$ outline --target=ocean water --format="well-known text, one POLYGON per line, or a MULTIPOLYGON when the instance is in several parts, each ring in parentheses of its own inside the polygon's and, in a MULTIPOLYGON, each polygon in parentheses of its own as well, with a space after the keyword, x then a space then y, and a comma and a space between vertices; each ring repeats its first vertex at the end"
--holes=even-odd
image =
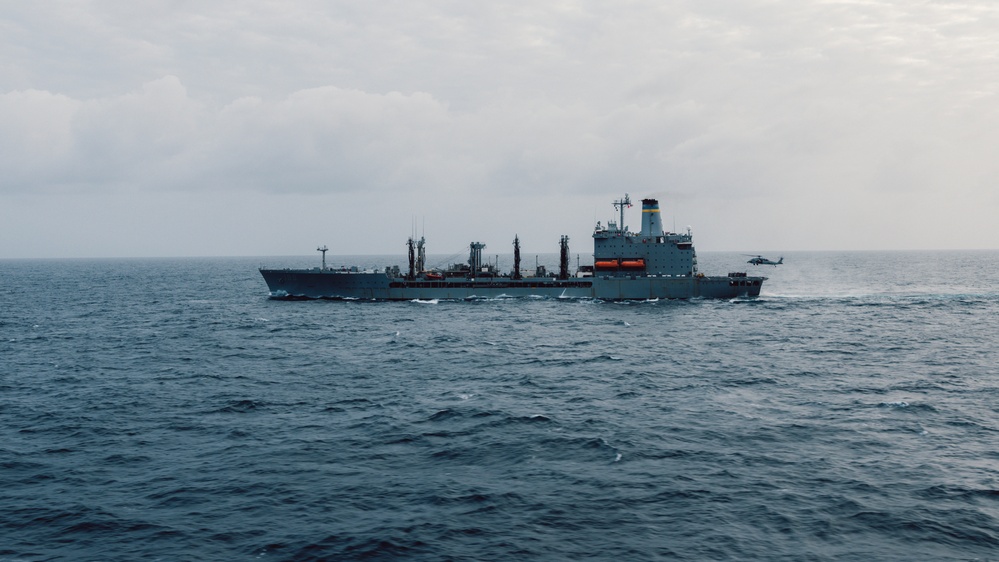
MULTIPOLYGON (((257 265, 314 265, 315 258, 0 261, 0 560, 717 560, 989 560, 999 556, 999 252, 984 252, 794 253, 778 268, 757 268, 770 276, 759 299, 615 303, 584 300, 511 299, 464 302, 270 301, 257 265)), ((750 267, 739 254, 701 253, 701 270, 712 274, 750 267)), ((403 260, 369 259, 380 267, 403 260)))

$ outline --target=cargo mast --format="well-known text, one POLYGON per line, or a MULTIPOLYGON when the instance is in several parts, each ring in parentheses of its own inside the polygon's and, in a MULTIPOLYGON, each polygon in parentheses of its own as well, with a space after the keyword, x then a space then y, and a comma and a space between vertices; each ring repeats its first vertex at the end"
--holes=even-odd
POLYGON ((417 250, 416 271, 421 273, 425 271, 426 263, 425 243, 425 239, 422 235, 420 239, 417 243, 417 250))
POLYGON ((569 248, 568 244, 569 240, 569 236, 563 235, 560 240, 560 260, 559 279, 565 280, 569 278, 569 248))
POLYGON ((515 235, 514 244, 514 268, 512 274, 512 278, 515 280, 519 280, 522 278, 520 270, 521 270, 521 258, 520 251, 519 236, 515 235))
POLYGON ((415 279, 416 273, 416 268, 415 241, 411 236, 407 241, 408 250, 409 266, 407 278, 411 280, 415 279))
POLYGON ((481 252, 486 246, 485 244, 478 242, 472 242, 470 245, 469 265, 471 270, 471 276, 475 278, 482 268, 482 261, 481 252))

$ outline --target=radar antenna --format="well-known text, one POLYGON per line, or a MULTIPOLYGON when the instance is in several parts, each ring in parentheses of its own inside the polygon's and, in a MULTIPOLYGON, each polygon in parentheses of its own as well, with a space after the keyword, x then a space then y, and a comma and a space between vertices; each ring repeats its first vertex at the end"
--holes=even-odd
POLYGON ((328 246, 324 245, 320 247, 317 247, 317 251, 321 252, 322 254, 322 270, 326 270, 326 262, 325 257, 327 250, 328 252, 328 246))

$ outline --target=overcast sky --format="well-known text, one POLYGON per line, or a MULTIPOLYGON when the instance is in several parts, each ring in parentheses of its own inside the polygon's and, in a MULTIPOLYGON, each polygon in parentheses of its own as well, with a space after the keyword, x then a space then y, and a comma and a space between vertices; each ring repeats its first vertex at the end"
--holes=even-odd
POLYGON ((487 243, 487 253, 504 253, 518 233, 527 252, 556 252, 560 234, 569 234, 573 252, 590 253, 592 224, 614 217, 613 200, 629 193, 637 204, 625 222, 637 230, 641 197, 659 197, 668 229, 692 227, 700 251, 753 251, 999 248, 999 3, 980 1, 624 1, 608 2, 236 0, 50 1, 0 0, 0 258, 156 256, 303 255, 326 243, 334 254, 404 254, 404 240, 414 231, 426 234, 430 253, 455 254, 473 240, 487 243))

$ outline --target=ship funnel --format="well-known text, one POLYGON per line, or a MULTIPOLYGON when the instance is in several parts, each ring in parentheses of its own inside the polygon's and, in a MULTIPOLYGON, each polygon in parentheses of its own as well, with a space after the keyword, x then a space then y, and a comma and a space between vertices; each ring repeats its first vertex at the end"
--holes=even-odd
POLYGON ((641 236, 658 237, 663 236, 663 229, 658 200, 654 199, 642 199, 642 225, 641 236))

